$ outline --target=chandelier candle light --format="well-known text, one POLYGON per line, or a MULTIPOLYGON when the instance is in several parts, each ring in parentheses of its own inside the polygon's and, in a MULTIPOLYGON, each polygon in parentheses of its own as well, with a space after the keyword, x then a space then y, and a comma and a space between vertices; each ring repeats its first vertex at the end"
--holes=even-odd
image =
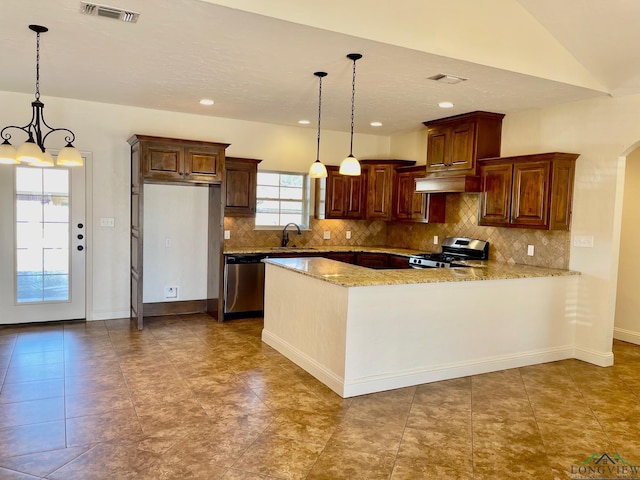
POLYGON ((321 110, 322 94, 322 81, 323 77, 327 76, 327 72, 314 72, 314 75, 319 78, 319 90, 318 111, 317 134, 317 153, 315 162, 313 162, 309 170, 309 178, 327 178, 327 171, 325 165, 319 160, 320 140, 321 110))
POLYGON ((32 118, 29 124, 21 127, 12 125, 4 127, 0 132, 0 137, 4 140, 0 146, 0 164, 17 164, 24 162, 32 166, 43 167, 53 166, 53 159, 51 155, 45 148, 45 141, 52 132, 67 132, 65 139, 67 145, 59 151, 57 158, 57 165, 64 166, 83 166, 83 160, 81 154, 72 144, 75 139, 75 134, 67 128, 52 128, 45 122, 43 110, 45 105, 40 101, 39 83, 40 79, 40 34, 48 31, 47 27, 36 25, 29 25, 29 29, 36 32, 36 80, 35 99, 32 103, 32 118), (15 129, 22 130, 29 138, 16 150, 9 141, 12 137, 8 130, 15 129), (45 133, 42 129, 42 125, 49 130, 45 133))
POLYGON ((353 61, 352 93, 351 102, 351 119, 350 142, 350 153, 341 163, 339 170, 340 174, 352 176, 359 176, 361 173, 361 168, 357 158, 353 156, 353 145, 354 123, 355 95, 356 65, 356 61, 362 58, 362 55, 357 53, 352 53, 347 55, 347 58, 353 61))

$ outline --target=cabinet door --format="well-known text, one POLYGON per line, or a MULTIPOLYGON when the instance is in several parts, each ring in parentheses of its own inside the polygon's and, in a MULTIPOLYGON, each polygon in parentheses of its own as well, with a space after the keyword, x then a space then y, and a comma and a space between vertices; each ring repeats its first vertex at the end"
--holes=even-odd
POLYGON ((471 122, 465 122, 451 128, 450 137, 450 155, 448 161, 448 170, 470 170, 475 167, 474 158, 475 123, 471 122))
POLYGON ((570 230, 572 207, 572 199, 575 165, 575 159, 572 160, 554 160, 552 166, 552 184, 550 205, 549 228, 555 230, 570 230))
POLYGON ((548 222, 550 167, 550 161, 539 161, 535 162, 513 163, 513 186, 511 216, 511 222, 513 226, 518 226, 540 228, 547 228, 548 222))
POLYGON ((328 175, 326 179, 326 218, 331 219, 340 218, 344 218, 347 191, 346 190, 346 177, 339 174, 337 169, 327 168, 328 172, 328 175))
POLYGON ((388 255, 383 253, 358 253, 356 257, 356 264, 360 266, 371 268, 379 269, 388 268, 388 255))
POLYGON ((388 268, 395 269, 406 269, 410 268, 409 262, 409 258, 405 256, 397 255, 387 255, 388 259, 388 268))
POLYGON ((355 254, 351 252, 331 252, 324 255, 322 255, 326 258, 338 261, 345 263, 354 264, 355 262, 355 254))
MULTIPOLYGON (((394 209, 393 215, 395 219, 402 220, 408 220, 412 217, 414 205, 413 204, 415 194, 414 191, 414 181, 415 175, 410 172, 401 172, 396 174, 395 180, 394 209)), ((420 206, 418 203, 417 207, 419 210, 420 206)))
POLYGON ((221 175, 224 158, 224 150, 211 147, 184 147, 184 176, 185 180, 196 183, 214 184, 221 183, 222 178, 221 175))
POLYGON ((140 142, 141 146, 144 178, 161 181, 180 181, 183 177, 183 151, 180 146, 167 143, 153 142, 154 143, 140 142))
POLYGON ((226 189, 225 198, 225 216, 234 217, 248 217, 255 216, 256 208, 257 161, 244 161, 225 158, 225 185, 226 189))
POLYGON ((367 207, 366 218, 378 220, 391 220, 392 216, 393 184, 394 176, 394 169, 393 165, 373 165, 368 166, 367 207))
POLYGON ((479 225, 487 225, 504 226, 510 224, 510 212, 512 185, 512 178, 513 164, 507 164, 485 165, 480 166, 481 186, 481 196, 479 218, 479 225))
POLYGON ((366 175, 361 175, 359 176, 343 176, 344 180, 346 198, 345 198, 343 218, 360 219, 365 219, 366 201, 366 190, 367 184, 366 175))
POLYGON ((428 129, 427 150, 427 172, 435 172, 444 170, 447 168, 448 160, 448 140, 450 133, 450 127, 434 127, 428 129))

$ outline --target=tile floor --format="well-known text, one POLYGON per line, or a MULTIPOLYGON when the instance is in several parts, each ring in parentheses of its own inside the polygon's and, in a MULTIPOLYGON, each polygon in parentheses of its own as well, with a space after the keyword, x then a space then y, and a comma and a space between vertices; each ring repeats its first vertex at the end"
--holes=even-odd
POLYGON ((219 324, 202 315, 150 319, 142 332, 132 329, 128 320, 0 327, 0 480, 187 479, 257 480, 262 479, 394 479, 569 479, 575 466, 595 453, 617 453, 630 464, 640 464, 640 347, 620 342, 615 343, 616 366, 605 369, 571 360, 434 383, 344 400, 260 341, 261 319, 240 320, 219 324))

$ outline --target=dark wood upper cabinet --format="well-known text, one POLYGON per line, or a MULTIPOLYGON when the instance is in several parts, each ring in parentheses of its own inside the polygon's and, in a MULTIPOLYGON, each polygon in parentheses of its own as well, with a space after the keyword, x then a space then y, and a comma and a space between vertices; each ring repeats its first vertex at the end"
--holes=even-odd
POLYGON ((478 111, 426 122, 423 123, 427 128, 427 160, 426 173, 436 175, 477 175, 476 161, 480 158, 500 156, 502 114, 478 111))
POLYGON ((428 194, 416 193, 415 188, 416 186, 415 179, 424 177, 424 166, 414 166, 410 167, 401 167, 396 169, 393 202, 393 219, 398 221, 432 223, 445 223, 446 199, 446 194, 428 194))
POLYGON ((546 153, 511 157, 484 159, 479 162, 482 190, 480 199, 479 224, 487 226, 498 226, 552 230, 569 230, 570 226, 575 162, 579 155, 567 153, 546 153))
POLYGON ((319 179, 316 185, 316 217, 330 219, 364 219, 366 212, 366 175, 354 176, 347 176, 339 174, 339 167, 333 166, 326 166, 328 175, 326 179, 319 179))
POLYGON ((255 216, 256 210, 256 195, 257 175, 258 165, 262 160, 255 159, 232 157, 226 157, 225 162, 225 198, 224 215, 230 217, 250 217, 255 216))
POLYGON ((222 173, 224 169, 225 151, 227 144, 138 135, 135 135, 128 140, 132 146, 136 145, 139 150, 142 173, 145 182, 158 183, 216 184, 222 183, 222 173))
POLYGON ((367 192, 366 219, 390 221, 394 218, 394 193, 396 174, 396 168, 406 166, 413 166, 415 161, 393 159, 383 160, 360 160, 362 171, 362 175, 366 176, 367 188, 367 192))

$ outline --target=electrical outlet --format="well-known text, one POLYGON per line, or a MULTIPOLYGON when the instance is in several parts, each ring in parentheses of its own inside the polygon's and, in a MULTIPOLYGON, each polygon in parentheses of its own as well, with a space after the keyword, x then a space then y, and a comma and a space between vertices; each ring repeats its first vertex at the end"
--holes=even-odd
POLYGON ((172 246, 172 242, 171 238, 167 237, 166 239, 165 237, 165 248, 170 248, 172 246))
POLYGON ((346 231, 346 239, 351 239, 351 231, 347 230, 349 231, 346 231))
POLYGON ((100 226, 103 227, 108 227, 110 228, 115 227, 115 219, 112 217, 102 217, 100 220, 100 226))
POLYGON ((230 230, 224 230, 224 238, 225 240, 229 240, 231 238, 231 234, 230 230))
POLYGON ((329 231, 324 231, 323 234, 323 239, 327 240, 331 238, 331 232, 329 231))
POLYGON ((176 286, 167 286, 165 287, 164 288, 164 297, 165 299, 170 298, 177 298, 178 294, 178 287, 176 286))
POLYGON ((436 245, 439 243, 439 237, 436 235, 434 235, 433 238, 433 244, 436 245))
POLYGON ((594 246, 594 238, 593 236, 581 235, 577 235, 573 237, 573 246, 581 248, 593 248, 594 246))
POLYGON ((528 245, 527 248, 527 255, 530 256, 534 256, 534 245, 528 245))

